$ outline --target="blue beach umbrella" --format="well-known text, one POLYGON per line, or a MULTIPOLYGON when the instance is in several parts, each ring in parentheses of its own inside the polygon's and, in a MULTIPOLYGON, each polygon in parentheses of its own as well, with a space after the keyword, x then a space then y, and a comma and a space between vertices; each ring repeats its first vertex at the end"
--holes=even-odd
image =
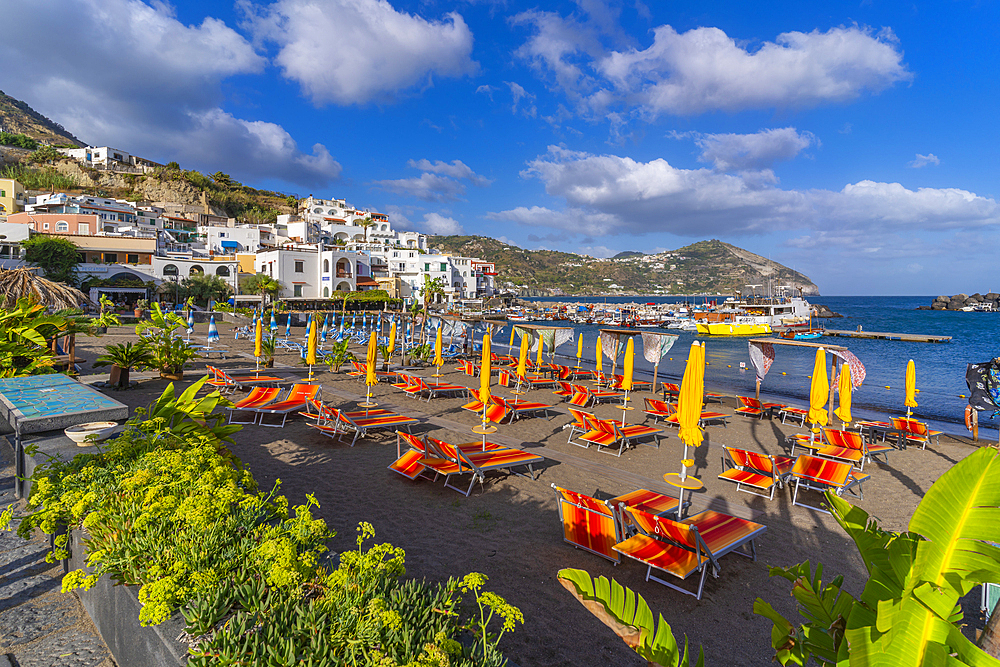
POLYGON ((325 314, 322 330, 321 328, 320 339, 322 344, 325 344, 327 340, 329 327, 329 316, 325 314))
POLYGON ((355 329, 356 325, 356 314, 354 315, 352 315, 351 326, 351 330, 355 329))
POLYGON ((291 331, 292 317, 290 312, 286 320, 285 337, 286 339, 290 337, 291 331))
POLYGON ((191 309, 188 310, 187 327, 188 340, 190 340, 190 336, 194 330, 194 321, 193 312, 191 309))
POLYGON ((218 331, 213 313, 210 318, 207 339, 209 345, 220 340, 219 332, 218 331))
POLYGON ((276 319, 276 315, 274 309, 272 308, 270 323, 269 328, 271 332, 277 331, 278 327, 276 319))

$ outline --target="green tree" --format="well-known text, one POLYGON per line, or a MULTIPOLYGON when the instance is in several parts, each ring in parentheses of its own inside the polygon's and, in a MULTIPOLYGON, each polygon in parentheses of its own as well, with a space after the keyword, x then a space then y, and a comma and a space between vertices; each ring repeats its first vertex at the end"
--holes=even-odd
POLYGON ((30 150, 34 150, 38 148, 38 142, 27 135, 15 133, 0 132, 0 145, 4 145, 13 146, 30 150))
POLYGON ((25 261, 43 269, 46 276, 52 281, 75 285, 77 280, 76 267, 80 260, 80 255, 78 247, 67 239, 53 236, 36 235, 22 242, 22 246, 25 250, 25 261))
POLYGON ((234 184, 234 183, 229 175, 219 171, 211 175, 211 179, 218 185, 223 186, 230 186, 234 184))
POLYGON ((179 163, 175 161, 171 161, 166 164, 165 167, 167 170, 174 171, 180 171, 180 167, 179 163))
POLYGON ((294 212, 298 209, 298 202, 297 198, 292 195, 286 197, 285 202, 287 206, 291 208, 294 212))
POLYGON ((425 335, 429 318, 430 308, 431 303, 439 296, 444 295, 444 281, 441 277, 431 279, 429 275, 424 274, 424 287, 422 288, 424 320, 421 333, 422 339, 425 335))
POLYGON ((51 163, 61 158, 62 156, 56 149, 48 145, 43 145, 32 153, 29 157, 29 161, 37 163, 51 163))
POLYGON ((230 285, 219 276, 197 273, 183 280, 181 286, 188 298, 193 298, 198 304, 207 305, 209 300, 219 301, 225 299, 231 290, 230 285))
POLYGON ((274 300, 281 292, 284 288, 282 284, 277 280, 263 273, 259 273, 245 278, 240 284, 241 290, 250 294, 262 295, 267 300, 274 300))
POLYGON ((376 225, 376 223, 369 217, 367 217, 357 222, 357 225, 363 228, 364 232, 364 242, 367 243, 367 239, 368 229, 376 225))

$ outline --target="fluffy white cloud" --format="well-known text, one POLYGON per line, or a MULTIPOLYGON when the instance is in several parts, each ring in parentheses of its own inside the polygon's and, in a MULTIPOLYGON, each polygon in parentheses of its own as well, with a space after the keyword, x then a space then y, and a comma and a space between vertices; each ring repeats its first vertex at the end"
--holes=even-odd
POLYGON ((372 181, 371 185, 380 189, 397 194, 413 197, 425 201, 432 201, 441 202, 458 200, 465 192, 465 186, 452 178, 431 173, 423 173, 418 177, 402 179, 372 181))
POLYGON ((428 84, 435 77, 458 77, 476 72, 479 66, 471 59, 473 35, 460 15, 451 11, 444 20, 431 20, 396 10, 387 0, 280 0, 254 14, 249 22, 258 38, 276 43, 279 49, 275 59, 285 76, 298 82, 315 103, 345 105, 394 100, 403 91, 428 84))
POLYGON ((748 109, 797 108, 850 101, 865 91, 876 92, 913 77, 904 64, 894 35, 888 29, 877 33, 857 26, 832 28, 826 31, 785 32, 753 49, 717 28, 701 27, 680 33, 667 24, 655 28, 653 43, 644 49, 613 50, 604 46, 602 38, 615 33, 593 21, 585 21, 575 16, 564 17, 552 12, 530 11, 514 16, 513 24, 530 26, 533 32, 516 52, 569 98, 581 112, 602 116, 618 105, 652 118, 663 114, 690 115, 719 110, 736 112, 748 109))
POLYGON ((1000 207, 995 200, 960 189, 921 188, 913 191, 897 183, 866 181, 846 185, 842 190, 784 190, 762 179, 704 169, 679 169, 660 159, 640 163, 628 157, 587 154, 551 146, 548 153, 533 160, 521 175, 540 179, 549 195, 565 200, 566 208, 558 211, 543 207, 518 208, 489 214, 492 219, 509 220, 531 226, 556 228, 592 236, 664 232, 692 236, 763 233, 806 227, 846 235, 868 235, 877 239, 880 233, 907 230, 935 231, 989 228, 1000 226, 1000 207))
POLYGON ((667 25, 654 29, 654 43, 648 49, 609 53, 596 67, 621 93, 633 95, 646 111, 655 115, 665 113, 687 115, 716 110, 734 111, 779 107, 807 107, 854 99, 864 90, 876 92, 912 76, 902 62, 902 55, 891 32, 875 33, 856 27, 837 27, 824 32, 787 32, 751 52, 718 28, 696 28, 681 34, 667 25))
POLYGON ((418 227, 429 234, 447 235, 463 234, 464 230, 461 224, 452 218, 441 215, 437 213, 426 213, 422 223, 418 223, 418 227))
POLYGON ((763 130, 752 134, 712 134, 696 135, 695 142, 702 150, 698 159, 703 162, 711 163, 717 171, 738 171, 770 169, 776 162, 790 160, 811 145, 818 144, 816 136, 809 132, 798 132, 794 127, 763 130))
POLYGON ((6 37, 0 43, 0 62, 32 63, 30 68, 18 67, 9 70, 3 89, 59 122, 87 143, 112 145, 156 161, 176 160, 186 167, 225 171, 239 178, 256 177, 280 179, 305 186, 325 186, 340 175, 340 166, 322 145, 314 146, 311 154, 302 153, 286 130, 270 122, 239 120, 221 109, 223 81, 230 76, 260 72, 265 62, 244 37, 218 20, 208 17, 198 25, 186 25, 177 20, 168 5, 158 3, 151 6, 137 0, 37 0, 28 11, 5 12, 6 37), (59 35, 58 39, 38 39, 45 35, 59 35))
POLYGON ((419 160, 408 160, 407 166, 426 172, 445 175, 457 179, 467 179, 477 186, 484 187, 488 185, 493 181, 477 174, 469 167, 460 160, 455 160, 450 163, 439 161, 432 162, 426 159, 419 160))
POLYGON ((522 113, 528 117, 534 118, 537 113, 537 109, 534 103, 536 96, 527 92, 519 83, 507 81, 506 83, 510 90, 513 98, 512 109, 512 113, 516 114, 518 110, 518 106, 522 99, 526 99, 528 102, 522 109, 522 113))
POLYGON ((913 161, 907 164, 911 168, 921 168, 928 165, 940 165, 940 159, 930 152, 928 155, 922 155, 918 153, 913 161))

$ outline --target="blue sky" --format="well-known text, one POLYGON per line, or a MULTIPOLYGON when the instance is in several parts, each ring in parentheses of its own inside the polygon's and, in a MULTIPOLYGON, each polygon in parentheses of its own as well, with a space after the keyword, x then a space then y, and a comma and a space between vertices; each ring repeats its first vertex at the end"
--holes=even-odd
POLYGON ((200 170, 227 172, 245 183, 296 194, 337 197, 390 214, 397 226, 435 233, 485 234, 521 245, 606 256, 624 249, 652 252, 717 237, 801 270, 827 294, 932 294, 1000 290, 1000 271, 994 258, 1000 214, 996 198, 997 8, 993 2, 903 3, 609 2, 598 0, 556 3, 323 0, 141 2, 130 0, 0 0, 6 35, 0 46, 0 88, 62 124, 85 141, 200 170))

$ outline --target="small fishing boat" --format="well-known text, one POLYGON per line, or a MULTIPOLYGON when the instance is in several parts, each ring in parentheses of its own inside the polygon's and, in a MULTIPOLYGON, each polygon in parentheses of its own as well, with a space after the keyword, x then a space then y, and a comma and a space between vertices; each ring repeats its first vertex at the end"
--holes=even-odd
POLYGON ((824 335, 822 331, 812 330, 801 331, 789 330, 779 332, 778 337, 788 340, 814 340, 820 338, 824 335))

